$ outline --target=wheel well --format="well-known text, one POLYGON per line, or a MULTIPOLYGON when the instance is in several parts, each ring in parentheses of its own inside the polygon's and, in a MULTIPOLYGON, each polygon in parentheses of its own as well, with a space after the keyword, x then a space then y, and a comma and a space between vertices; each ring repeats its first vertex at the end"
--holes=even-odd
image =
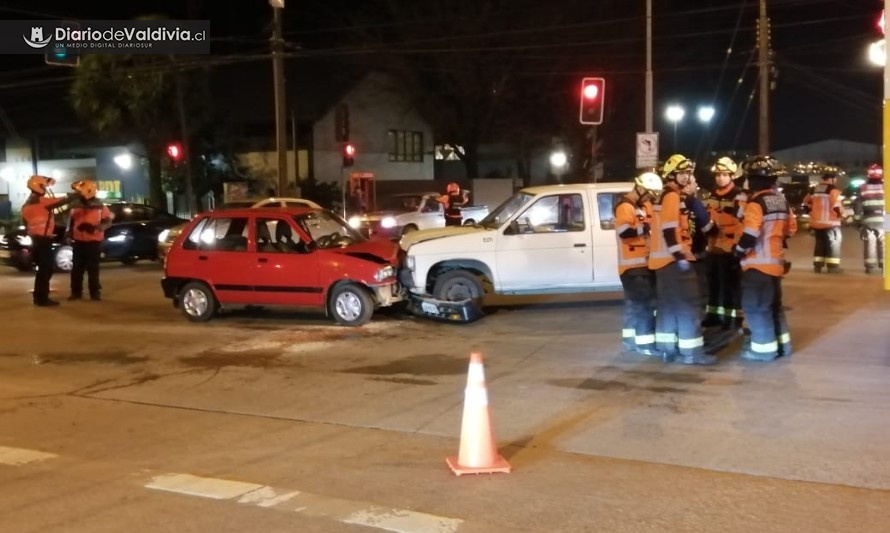
POLYGON ((479 261, 471 260, 461 260, 457 261, 449 261, 440 263, 433 266, 429 271, 427 278, 426 290, 427 294, 432 294, 435 283, 438 277, 447 272, 455 270, 466 270, 480 276, 483 285, 493 283, 493 277, 490 270, 487 265, 479 261))

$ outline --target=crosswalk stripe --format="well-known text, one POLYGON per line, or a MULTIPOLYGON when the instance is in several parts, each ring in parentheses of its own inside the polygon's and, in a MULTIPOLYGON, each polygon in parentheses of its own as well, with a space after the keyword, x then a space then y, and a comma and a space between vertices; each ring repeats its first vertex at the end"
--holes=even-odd
POLYGON ((10 447, 0 446, 0 464, 4 464, 14 466, 19 466, 30 463, 51 459, 57 457, 55 454, 34 450, 25 449, 10 447))

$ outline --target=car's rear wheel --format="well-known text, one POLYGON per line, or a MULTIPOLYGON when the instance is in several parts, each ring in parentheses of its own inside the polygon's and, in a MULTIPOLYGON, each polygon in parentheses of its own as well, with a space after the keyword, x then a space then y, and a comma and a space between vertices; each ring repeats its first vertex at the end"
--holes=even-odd
POLYGON ((434 298, 445 301, 450 301, 481 300, 484 295, 484 289, 479 277, 473 273, 466 270, 453 270, 444 273, 437 278, 434 284, 433 293, 434 298))
POLYGON ((179 306, 185 316, 189 321, 196 322, 206 322, 216 314, 218 307, 218 303, 212 291, 206 284, 199 282, 190 282, 183 287, 179 294, 179 306))
POLYGON ((56 269, 61 272, 70 272, 73 268, 73 250, 71 246, 63 245, 56 250, 54 257, 54 265, 56 269))
POLYGON ((368 322, 373 314, 374 306, 371 296, 365 288, 355 283, 346 283, 337 286, 331 292, 329 299, 329 310, 338 324, 351 327, 360 326, 368 322))
POLYGON ((414 232, 418 230, 417 226, 413 225, 414 224, 409 224, 403 228, 401 234, 404 235, 414 232))

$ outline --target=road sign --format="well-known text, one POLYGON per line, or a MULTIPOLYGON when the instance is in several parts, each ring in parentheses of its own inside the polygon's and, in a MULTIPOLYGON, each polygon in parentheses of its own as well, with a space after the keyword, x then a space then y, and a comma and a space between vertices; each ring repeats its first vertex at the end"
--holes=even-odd
POLYGON ((636 142, 636 167, 639 169, 650 167, 655 167, 658 165, 659 139, 659 133, 637 133, 636 142))

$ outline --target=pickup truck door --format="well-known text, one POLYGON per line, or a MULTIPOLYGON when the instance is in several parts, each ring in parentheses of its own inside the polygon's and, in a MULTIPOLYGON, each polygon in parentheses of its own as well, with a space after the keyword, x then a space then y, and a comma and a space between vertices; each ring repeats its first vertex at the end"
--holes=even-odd
POLYGON ((614 217, 614 206, 627 191, 614 192, 594 191, 590 195, 594 198, 590 205, 594 208, 592 224, 594 271, 594 281, 596 285, 604 284, 620 284, 620 278, 618 272, 618 255, 617 238, 615 234, 614 217))
POLYGON ((593 256, 591 224, 584 205, 584 196, 576 194, 555 194, 539 198, 523 210, 498 236, 496 251, 496 261, 497 275, 501 290, 521 290, 568 287, 591 284, 593 280, 593 256))

